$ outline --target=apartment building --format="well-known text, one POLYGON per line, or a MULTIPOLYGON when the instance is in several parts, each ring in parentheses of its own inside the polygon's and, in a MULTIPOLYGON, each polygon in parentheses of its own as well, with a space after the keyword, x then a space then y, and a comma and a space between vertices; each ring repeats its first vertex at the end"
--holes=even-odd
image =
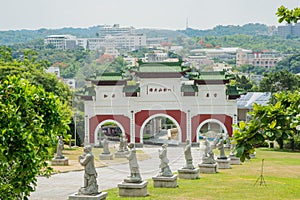
POLYGON ((240 66, 246 64, 247 64, 259 67, 269 68, 273 68, 276 64, 278 62, 281 60, 282 60, 282 55, 277 52, 254 52, 247 50, 239 49, 241 50, 237 51, 236 58, 236 66, 240 66))
POLYGON ((225 48, 201 49, 194 49, 190 51, 192 55, 199 56, 207 56, 207 58, 212 59, 216 58, 222 60, 228 60, 235 59, 237 51, 241 48, 233 47, 231 48, 225 48))
POLYGON ((44 45, 46 46, 50 46, 50 45, 57 49, 64 50, 68 49, 72 49, 72 48, 76 47, 77 43, 76 37, 72 35, 50 35, 49 37, 48 35, 44 41, 44 45))
POLYGON ((214 63, 214 61, 210 59, 206 56, 188 56, 186 60, 194 66, 199 69, 201 68, 199 67, 210 66, 208 65, 212 66, 214 63))
POLYGON ((151 53, 146 53, 145 56, 145 61, 148 62, 162 62, 168 59, 168 53, 162 51, 156 50, 158 51, 154 51, 151 53))
POLYGON ((57 49, 65 50, 68 49, 73 49, 79 46, 85 48, 83 49, 96 50, 110 48, 114 48, 129 51, 139 49, 146 46, 146 34, 134 34, 134 27, 121 27, 118 25, 113 26, 104 26, 100 28, 99 37, 95 38, 77 38, 71 35, 52 35, 45 38, 44 42, 45 46, 52 45, 57 49))
POLYGON ((282 26, 278 26, 277 34, 281 37, 284 38, 288 38, 286 37, 291 36, 300 37, 300 23, 296 23, 295 25, 289 24, 282 26))
POLYGON ((135 28, 131 26, 132 27, 122 27, 118 24, 115 24, 111 26, 109 25, 105 25, 100 27, 100 29, 98 33, 99 37, 105 37, 109 35, 114 36, 124 35, 127 34, 134 35, 135 33, 135 28))

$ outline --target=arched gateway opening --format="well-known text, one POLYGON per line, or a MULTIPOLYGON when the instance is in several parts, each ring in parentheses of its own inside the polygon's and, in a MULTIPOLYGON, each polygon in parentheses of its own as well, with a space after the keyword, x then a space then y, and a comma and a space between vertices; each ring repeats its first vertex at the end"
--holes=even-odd
POLYGON ((204 120, 198 127, 196 131, 197 135, 197 143, 201 138, 206 137, 210 139, 216 138, 219 134, 223 134, 221 135, 226 136, 228 135, 228 131, 225 125, 220 121, 216 119, 206 119, 208 120, 204 120))
POLYGON ((112 120, 105 120, 98 124, 94 132, 94 137, 95 145, 99 145, 101 140, 104 139, 104 135, 105 135, 109 138, 110 136, 113 137, 120 135, 118 134, 125 135, 125 130, 123 126, 118 121, 112 120), (115 129, 114 127, 105 126, 105 127, 103 126, 109 123, 111 123, 115 125, 115 129))
POLYGON ((157 144, 161 144, 165 143, 177 145, 182 141, 182 133, 181 128, 178 122, 172 117, 168 115, 164 114, 154 114, 145 120, 142 125, 140 131, 140 143, 157 144))
POLYGON ((114 124, 118 127, 119 127, 119 133, 120 131, 122 135, 126 135, 127 139, 131 138, 130 137, 129 133, 130 133, 130 118, 124 115, 97 115, 92 117, 89 120, 89 134, 90 132, 89 142, 92 144, 98 145, 99 144, 98 133, 103 125, 106 123, 110 123, 110 122, 114 124))
POLYGON ((138 143, 143 143, 144 132, 145 128, 150 121, 156 118, 166 118, 171 121, 178 130, 176 143, 181 143, 181 142, 186 140, 186 117, 187 117, 186 113, 180 110, 140 110, 142 111, 136 113, 135 116, 135 142, 138 143))

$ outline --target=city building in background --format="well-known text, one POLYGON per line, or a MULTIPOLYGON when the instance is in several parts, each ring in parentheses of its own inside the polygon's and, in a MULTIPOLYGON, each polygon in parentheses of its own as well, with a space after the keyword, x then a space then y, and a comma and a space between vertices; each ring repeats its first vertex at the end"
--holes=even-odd
POLYGON ((283 26, 278 26, 277 31, 277 33, 280 37, 285 38, 294 37, 298 37, 299 39, 300 35, 300 23, 296 23, 295 25, 289 24, 287 24, 283 26))
POLYGON ((114 25, 112 26, 101 26, 96 38, 77 38, 76 36, 68 35, 53 35, 47 36, 44 40, 44 45, 50 47, 57 49, 64 50, 69 49, 73 49, 77 47, 81 47, 85 49, 92 50, 97 50, 101 49, 112 48, 130 51, 136 50, 146 46, 146 34, 136 34, 133 27, 121 27, 118 25, 114 25))
POLYGON ((278 52, 262 51, 258 52, 254 52, 250 50, 239 49, 236 54, 236 66, 239 66, 247 64, 259 67, 263 67, 269 69, 275 67, 276 63, 283 59, 283 56, 278 52))

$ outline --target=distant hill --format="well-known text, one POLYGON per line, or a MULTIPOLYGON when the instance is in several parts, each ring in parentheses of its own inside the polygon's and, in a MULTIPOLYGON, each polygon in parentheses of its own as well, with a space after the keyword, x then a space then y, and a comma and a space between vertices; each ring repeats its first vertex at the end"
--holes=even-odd
POLYGON ((236 25, 238 26, 233 25, 223 26, 224 25, 219 25, 213 28, 214 29, 200 30, 196 29, 188 28, 184 30, 178 30, 178 32, 182 33, 190 37, 199 36, 217 36, 234 35, 238 34, 251 35, 251 36, 256 35, 270 35, 269 28, 267 25, 257 23, 253 24, 254 23, 250 23, 242 26, 236 25))
POLYGON ((79 37, 87 38, 88 37, 96 37, 96 33, 98 32, 99 28, 99 26, 92 26, 94 27, 84 28, 72 28, 50 29, 29 30, 18 30, 0 31, 0 45, 11 45, 21 43, 25 43, 33 40, 42 39, 49 35, 70 34, 79 37))
POLYGON ((160 29, 136 29, 137 34, 138 33, 142 33, 146 34, 147 38, 156 38, 160 37, 165 38, 176 38, 178 36, 183 36, 188 37, 185 35, 186 34, 179 31, 174 30, 160 29))
MULTIPOLYGON (((248 24, 241 26, 232 26, 234 25, 225 26, 219 25, 212 29, 204 30, 200 30, 196 29, 188 28, 184 30, 180 30, 154 29, 136 29, 136 33, 145 33, 148 38, 158 37, 175 38, 178 36, 194 37, 195 36, 208 36, 206 35, 215 36, 219 36, 240 34, 251 35, 265 35, 269 34, 268 30, 268 26, 261 24, 255 23, 257 24, 248 24)), ((72 28, 50 29, 28 30, 20 30, 0 31, 0 45, 11 45, 20 43, 24 43, 39 39, 44 39, 47 35, 66 34, 70 34, 79 37, 85 38, 89 38, 96 37, 96 33, 98 32, 100 26, 95 26, 87 28, 72 28)))

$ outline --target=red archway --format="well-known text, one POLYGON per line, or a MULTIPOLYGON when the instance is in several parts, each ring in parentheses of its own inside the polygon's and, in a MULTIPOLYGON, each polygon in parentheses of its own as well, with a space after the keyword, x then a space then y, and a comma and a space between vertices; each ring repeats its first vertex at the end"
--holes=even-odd
POLYGON ((179 110, 141 110, 141 111, 136 113, 135 116, 135 141, 136 143, 140 143, 140 135, 139 135, 142 126, 145 121, 146 120, 153 115, 162 114, 167 115, 175 119, 176 121, 179 125, 181 129, 182 133, 182 141, 179 142, 181 142, 186 140, 186 113, 183 112, 179 110))
POLYGON ((130 118, 126 116, 122 115, 97 115, 89 119, 89 129, 90 143, 95 143, 94 138, 94 133, 96 129, 96 128, 102 121, 109 120, 113 120, 118 122, 124 127, 126 136, 128 141, 130 141, 130 118))
POLYGON ((228 132, 228 135, 231 136, 232 136, 232 121, 233 121, 232 117, 224 114, 200 114, 196 116, 193 116, 191 122, 192 120, 192 142, 197 142, 197 135, 196 131, 198 126, 204 121, 208 119, 214 119, 218 120, 224 124, 228 132))

